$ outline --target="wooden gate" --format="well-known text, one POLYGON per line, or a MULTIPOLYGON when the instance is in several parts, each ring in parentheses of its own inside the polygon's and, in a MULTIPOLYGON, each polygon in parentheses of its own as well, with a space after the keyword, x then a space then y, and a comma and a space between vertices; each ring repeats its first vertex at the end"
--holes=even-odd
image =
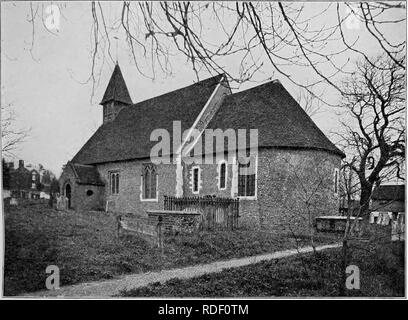
POLYGON ((164 210, 185 211, 185 212, 194 211, 201 213, 202 224, 202 229, 207 230, 233 230, 238 228, 239 206, 239 199, 210 197, 180 197, 164 196, 164 210))

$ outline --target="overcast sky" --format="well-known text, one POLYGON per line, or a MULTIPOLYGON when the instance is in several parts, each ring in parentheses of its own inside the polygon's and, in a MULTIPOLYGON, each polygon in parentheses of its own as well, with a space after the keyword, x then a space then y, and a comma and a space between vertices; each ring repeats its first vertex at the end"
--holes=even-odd
MULTIPOLYGON (((98 105, 102 97, 113 68, 113 63, 107 59, 92 101, 91 100, 92 84, 85 83, 90 73, 91 27, 91 17, 90 2, 70 2, 64 6, 58 34, 54 35, 45 30, 40 20, 35 26, 33 50, 30 51, 33 31, 31 25, 28 21, 30 8, 28 3, 2 2, 1 7, 1 69, 2 103, 13 103, 17 117, 16 127, 31 128, 29 139, 15 152, 16 159, 25 159, 27 163, 42 164, 59 175, 63 164, 70 160, 102 123, 102 107, 98 105)), ((195 76, 190 67, 183 58, 175 58, 173 65, 173 75, 167 78, 158 74, 154 81, 147 79, 138 73, 129 58, 129 50, 120 44, 117 50, 114 44, 111 52, 118 60, 134 103, 193 83, 195 76)), ((336 129, 337 118, 333 110, 328 108, 313 118, 318 126, 327 134, 336 129)), ((107 19, 113 19, 120 11, 120 4, 104 3, 107 19)), ((378 48, 375 44, 362 36, 361 40, 366 49, 374 54, 378 48)), ((293 95, 297 95, 298 89, 289 84, 286 79, 276 76, 293 95)), ((304 79, 309 75, 303 70, 294 70, 294 77, 304 79)), ((395 30, 394 37, 405 40, 405 29, 395 30)), ((307 4, 309 10, 318 12, 322 4, 307 4)), ((229 69, 239 62, 232 59, 228 63, 229 69)), ((240 91, 255 84, 241 85, 240 91)), ((270 67, 265 66, 264 74, 268 74, 270 67)))

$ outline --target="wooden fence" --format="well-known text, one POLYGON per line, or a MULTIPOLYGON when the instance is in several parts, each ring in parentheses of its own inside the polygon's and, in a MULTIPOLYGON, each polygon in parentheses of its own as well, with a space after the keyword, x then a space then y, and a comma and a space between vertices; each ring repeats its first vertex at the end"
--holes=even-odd
POLYGON ((239 207, 239 199, 210 197, 182 197, 164 196, 164 210, 174 211, 197 212, 201 214, 201 228, 204 230, 233 230, 238 227, 239 207))

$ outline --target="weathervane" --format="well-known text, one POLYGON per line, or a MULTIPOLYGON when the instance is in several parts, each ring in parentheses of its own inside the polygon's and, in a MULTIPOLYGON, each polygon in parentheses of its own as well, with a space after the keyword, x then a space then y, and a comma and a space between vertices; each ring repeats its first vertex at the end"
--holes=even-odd
POLYGON ((118 64, 118 42, 119 38, 116 36, 112 37, 116 40, 116 64, 118 64))

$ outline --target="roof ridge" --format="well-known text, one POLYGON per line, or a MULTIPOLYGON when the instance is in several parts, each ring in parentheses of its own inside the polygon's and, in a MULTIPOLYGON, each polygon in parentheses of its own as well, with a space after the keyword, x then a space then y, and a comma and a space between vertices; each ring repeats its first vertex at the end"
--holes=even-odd
POLYGON ((72 165, 77 166, 90 167, 94 167, 94 165, 86 164, 76 163, 72 163, 72 165))
MULTIPOLYGON (((282 131, 276 132, 270 129, 257 115, 255 127, 263 126, 263 130, 268 132, 269 135, 278 135, 274 137, 263 138, 262 145, 272 147, 298 147, 317 148, 335 153, 344 158, 344 153, 330 140, 286 89, 279 80, 275 79, 257 86, 226 96, 220 107, 206 128, 223 127, 232 127, 237 126, 237 123, 244 128, 251 123, 247 121, 253 116, 247 114, 254 111, 255 106, 248 107, 250 104, 256 103, 268 113, 268 117, 272 119, 281 116, 291 118, 287 125, 292 126, 296 129, 308 130, 308 137, 294 138, 295 133, 282 131), (236 114, 239 110, 246 115, 234 116, 232 120, 226 120, 229 116, 229 112, 236 114), (302 123, 294 124, 292 120, 299 118, 302 123), (240 117, 247 117, 246 120, 239 121, 240 117), (278 113, 272 116, 271 112, 278 113), (289 136, 292 141, 287 141, 289 136), (249 104, 249 100, 254 101, 249 104), (285 133, 286 137, 282 138, 285 133)), ((275 126, 283 126, 281 122, 275 126)))
POLYGON ((267 85, 268 84, 280 84, 283 88, 283 86, 279 79, 274 79, 263 83, 250 88, 245 89, 240 91, 235 92, 227 96, 231 97, 235 95, 240 94, 245 92, 250 91, 254 89, 258 89, 259 88, 267 85))
POLYGON ((178 92, 185 89, 189 88, 202 83, 209 80, 214 79, 218 77, 221 79, 224 74, 225 73, 221 73, 217 75, 212 77, 207 78, 189 85, 170 91, 167 92, 150 98, 134 103, 130 106, 135 106, 149 101, 154 99, 161 98, 166 95, 178 92))

